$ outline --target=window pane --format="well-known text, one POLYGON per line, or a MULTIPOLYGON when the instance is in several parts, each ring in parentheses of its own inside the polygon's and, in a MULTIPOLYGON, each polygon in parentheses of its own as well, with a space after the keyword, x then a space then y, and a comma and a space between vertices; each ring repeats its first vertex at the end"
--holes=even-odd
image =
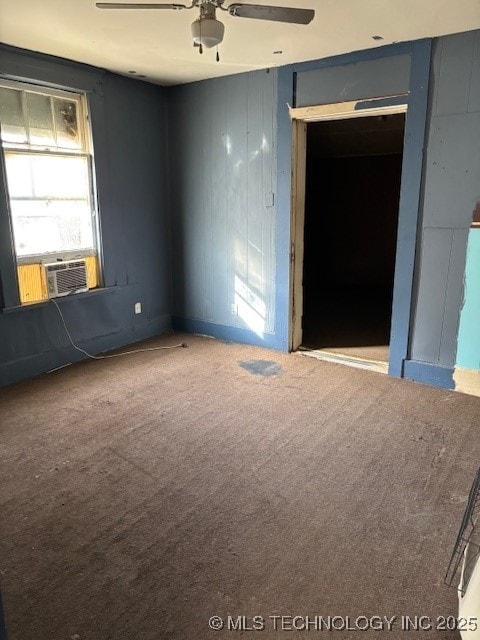
POLYGON ((5 164, 6 168, 8 189, 10 198, 34 197, 31 169, 31 162, 29 156, 5 152, 5 164))
POLYGON ((53 102, 57 137, 57 143, 60 148, 68 148, 81 149, 81 143, 77 118, 77 106, 75 102, 70 100, 59 98, 53 98, 53 102))
POLYGON ((28 110, 28 119, 30 144, 35 145, 50 146, 56 146, 53 128, 53 120, 51 108, 51 100, 49 96, 34 93, 26 92, 26 98, 28 110))
POLYGON ((87 199, 89 192, 89 176, 87 159, 83 157, 51 156, 36 154, 29 155, 24 153, 7 152, 5 154, 9 194, 11 198, 22 198, 26 197, 53 199, 75 198, 87 199))
POLYGON ((70 251, 95 248, 89 180, 88 159, 81 157, 35 155, 7 152, 5 157, 15 244, 17 256, 36 255, 52 252, 70 251))
POLYGON ((16 201, 11 201, 13 227, 16 252, 18 257, 29 255, 40 255, 46 253, 89 249, 94 250, 94 239, 91 210, 87 202, 39 200, 29 201, 16 201))
POLYGON ((0 113, 1 135, 3 141, 11 143, 25 144, 27 141, 27 137, 22 108, 21 91, 13 89, 0 87, 0 113))
POLYGON ((89 193, 88 170, 87 158, 80 157, 33 155, 29 156, 33 185, 34 195, 38 198, 87 198, 89 193))

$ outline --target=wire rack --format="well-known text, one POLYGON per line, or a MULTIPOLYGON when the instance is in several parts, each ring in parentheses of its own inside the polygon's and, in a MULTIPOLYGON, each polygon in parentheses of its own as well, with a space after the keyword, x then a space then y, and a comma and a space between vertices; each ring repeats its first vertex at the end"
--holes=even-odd
POLYGON ((462 583, 458 588, 463 597, 467 588, 469 579, 480 553, 480 467, 476 474, 471 487, 466 507, 447 570, 445 576, 445 582, 448 586, 457 588, 457 574, 464 558, 465 562, 463 568, 462 583))

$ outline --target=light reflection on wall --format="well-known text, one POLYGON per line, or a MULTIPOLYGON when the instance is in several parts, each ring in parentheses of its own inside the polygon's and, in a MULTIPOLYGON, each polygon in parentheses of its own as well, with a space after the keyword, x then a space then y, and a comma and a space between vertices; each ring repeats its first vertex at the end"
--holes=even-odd
POLYGON ((225 147, 228 155, 231 155, 232 151, 232 145, 230 135, 227 134, 225 137, 225 147))
POLYGON ((259 337, 264 338, 265 326, 266 307, 264 301, 256 294, 252 290, 238 275, 235 275, 235 303, 237 307, 238 315, 252 331, 254 331, 259 337))

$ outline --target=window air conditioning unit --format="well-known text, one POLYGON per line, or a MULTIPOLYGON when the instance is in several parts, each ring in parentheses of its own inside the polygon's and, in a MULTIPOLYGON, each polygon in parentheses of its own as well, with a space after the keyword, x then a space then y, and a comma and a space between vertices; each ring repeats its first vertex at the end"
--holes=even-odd
POLYGON ((48 297, 53 298, 88 291, 86 260, 71 260, 69 261, 61 261, 53 263, 44 264, 47 286, 48 297))

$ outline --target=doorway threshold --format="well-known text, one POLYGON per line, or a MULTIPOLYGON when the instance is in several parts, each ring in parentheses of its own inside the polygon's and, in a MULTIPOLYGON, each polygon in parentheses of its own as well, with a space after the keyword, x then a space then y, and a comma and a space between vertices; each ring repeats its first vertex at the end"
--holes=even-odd
POLYGON ((321 360, 341 364, 355 368, 363 369, 379 373, 388 374, 388 363, 386 362, 357 357, 331 352, 321 349, 309 349, 301 347, 295 352, 301 355, 315 358, 321 360))

